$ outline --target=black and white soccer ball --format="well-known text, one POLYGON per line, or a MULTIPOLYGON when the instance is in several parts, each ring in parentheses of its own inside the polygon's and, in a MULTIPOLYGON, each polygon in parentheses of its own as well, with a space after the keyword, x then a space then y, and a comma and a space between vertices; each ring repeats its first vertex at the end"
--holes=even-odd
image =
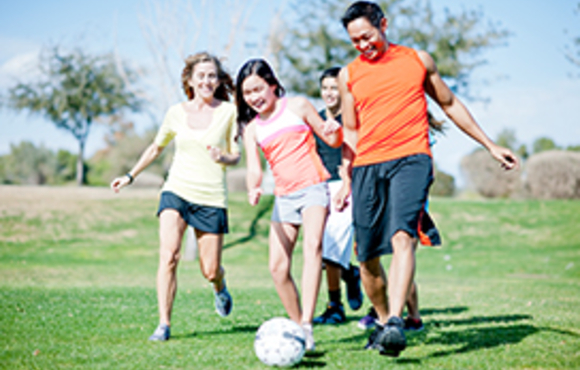
POLYGON ((277 317, 264 322, 259 328, 255 337, 254 346, 255 352, 258 358, 265 364, 270 366, 289 367, 294 365, 300 362, 305 352, 305 334, 301 326, 287 318, 277 317))

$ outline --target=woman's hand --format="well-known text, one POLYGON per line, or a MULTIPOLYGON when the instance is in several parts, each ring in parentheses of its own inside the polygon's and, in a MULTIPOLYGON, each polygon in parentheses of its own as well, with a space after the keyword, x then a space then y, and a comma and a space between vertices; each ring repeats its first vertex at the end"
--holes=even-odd
POLYGON ((212 159, 213 160, 217 163, 221 163, 223 158, 223 156, 221 150, 217 147, 209 145, 208 144, 207 149, 209 154, 212 159))
POLYGON ((125 176, 118 177, 113 180, 110 185, 111 189, 115 192, 117 193, 124 187, 130 184, 131 182, 131 178, 127 175, 123 175, 125 176))

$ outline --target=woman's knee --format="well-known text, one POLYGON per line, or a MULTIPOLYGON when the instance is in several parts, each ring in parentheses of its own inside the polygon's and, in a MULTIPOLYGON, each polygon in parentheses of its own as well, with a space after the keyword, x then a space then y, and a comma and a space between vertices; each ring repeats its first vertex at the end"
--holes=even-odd
POLYGON ((220 266, 216 264, 210 264, 209 266, 205 265, 203 269, 202 267, 202 273, 205 279, 212 283, 220 280, 222 276, 222 271, 220 266))
POLYGON ((160 251, 160 259, 159 257, 160 266, 163 267, 170 269, 175 269, 181 257, 179 251, 176 251, 162 248, 160 251))

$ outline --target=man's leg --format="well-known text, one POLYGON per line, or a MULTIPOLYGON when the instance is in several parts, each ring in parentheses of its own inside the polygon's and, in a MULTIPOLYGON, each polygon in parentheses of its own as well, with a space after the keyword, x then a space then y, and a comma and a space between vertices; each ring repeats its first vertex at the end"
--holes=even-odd
MULTIPOLYGON (((409 291, 414 278, 415 268, 415 260, 414 239, 407 233, 403 231, 397 231, 392 239, 393 254, 389 271, 388 287, 389 297, 389 317, 401 317, 403 312, 409 291)), ((387 322, 382 320, 379 313, 380 322, 387 322)))
POLYGON ((361 279, 366 293, 374 308, 381 323, 387 322, 388 317, 388 306, 386 290, 386 276, 382 265, 380 262, 380 257, 376 257, 370 260, 360 263, 361 279))

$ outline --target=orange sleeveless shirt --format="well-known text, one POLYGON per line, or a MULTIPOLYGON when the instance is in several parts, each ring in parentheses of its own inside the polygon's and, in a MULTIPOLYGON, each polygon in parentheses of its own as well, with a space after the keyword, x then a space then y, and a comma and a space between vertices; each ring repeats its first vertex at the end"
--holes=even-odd
POLYGON ((358 120, 358 135, 357 152, 353 165, 362 166, 384 162, 416 154, 426 154, 431 156, 428 132, 427 103, 423 84, 426 76, 426 69, 414 49, 390 43, 387 51, 376 61, 367 60, 362 54, 347 66, 349 78, 347 85, 354 98, 356 115, 358 120))

